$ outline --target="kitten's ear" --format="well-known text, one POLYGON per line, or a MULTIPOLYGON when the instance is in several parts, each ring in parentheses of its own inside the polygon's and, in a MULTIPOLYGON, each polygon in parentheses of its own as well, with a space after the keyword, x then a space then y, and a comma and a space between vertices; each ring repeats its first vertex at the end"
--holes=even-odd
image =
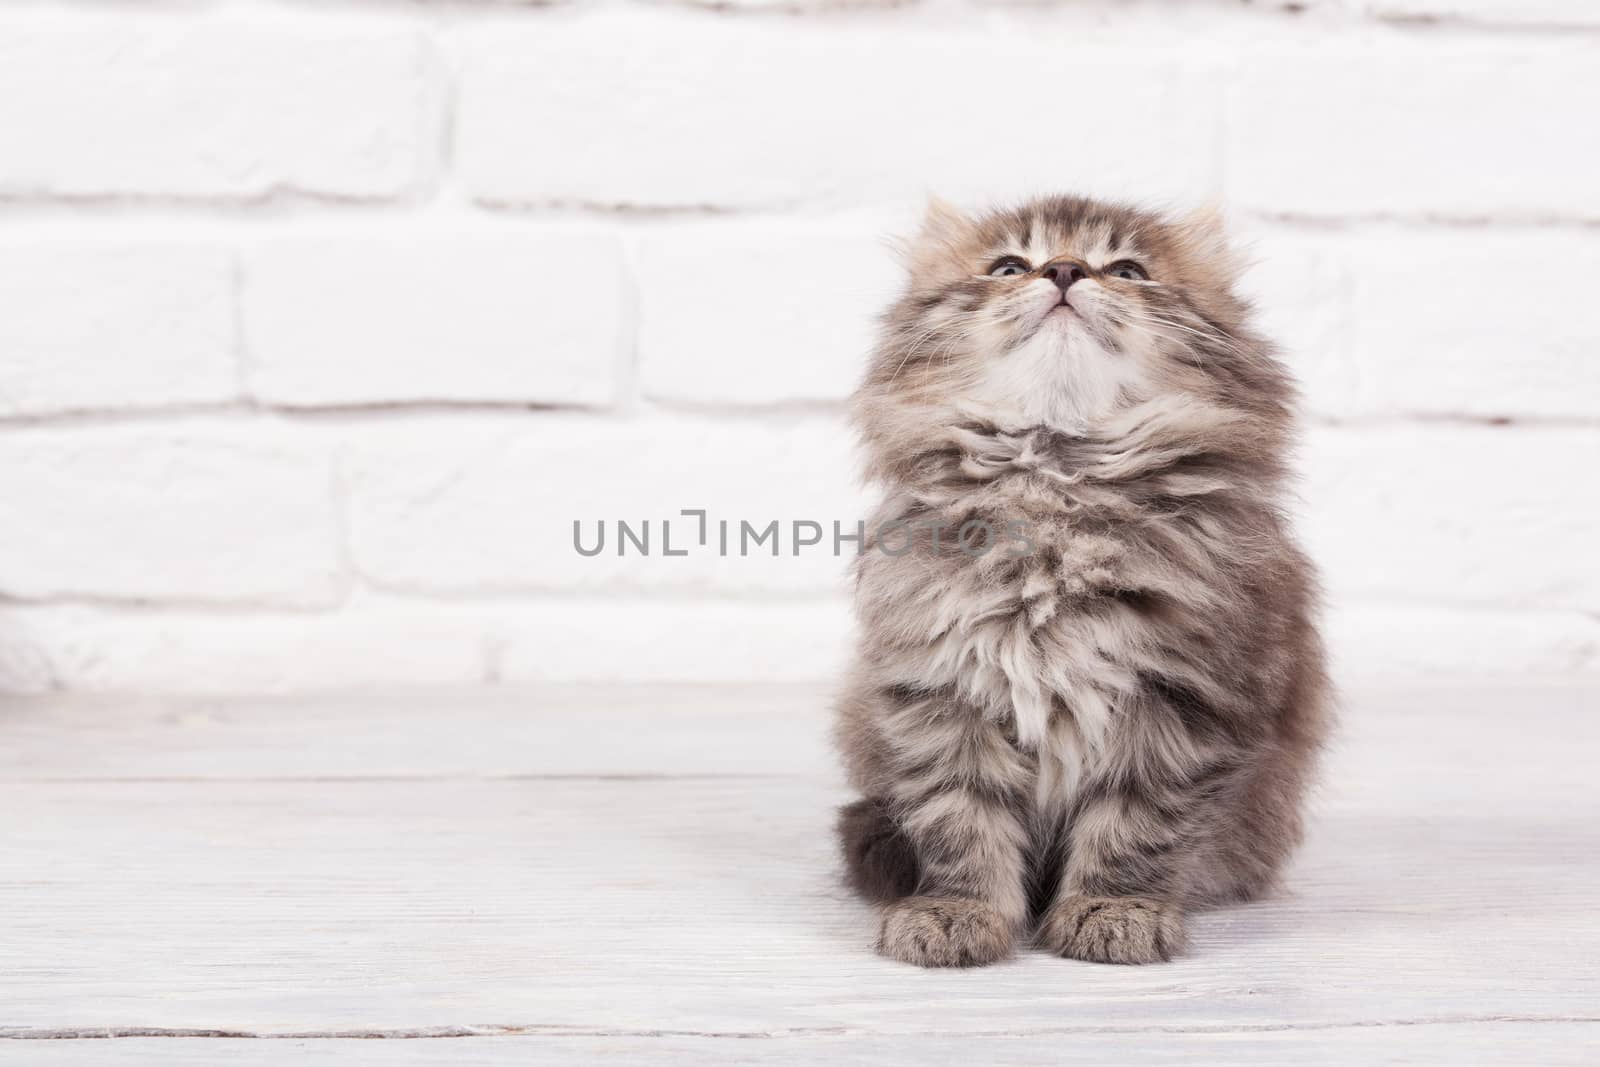
POLYGON ((907 268, 913 271, 940 263, 949 257, 973 224, 959 208, 936 196, 929 199, 919 228, 914 236, 896 241, 896 249, 907 268))
POLYGON ((971 224, 969 219, 957 208, 949 202, 937 196, 931 196, 925 209, 918 237, 918 242, 931 242, 948 243, 962 234, 971 224))
POLYGON ((1229 237, 1226 215, 1220 202, 1212 201, 1191 210, 1176 221, 1176 227, 1183 236, 1193 255, 1223 269, 1230 275, 1236 275, 1244 265, 1244 260, 1229 237))

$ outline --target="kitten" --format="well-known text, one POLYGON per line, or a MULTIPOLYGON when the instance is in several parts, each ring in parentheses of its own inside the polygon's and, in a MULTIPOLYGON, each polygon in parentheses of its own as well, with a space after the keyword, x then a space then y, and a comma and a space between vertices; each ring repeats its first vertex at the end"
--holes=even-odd
POLYGON ((1232 288, 1236 265, 1212 217, 1169 219, 1124 206, 1057 196, 974 219, 936 202, 907 252, 909 284, 884 318, 880 343, 852 403, 872 478, 886 490, 854 573, 861 642, 838 712, 837 741, 860 799, 840 810, 839 829, 851 885, 882 906, 879 952, 924 967, 982 965, 1005 957, 1032 929, 1041 948, 1070 958, 1127 964, 1166 960, 1182 949, 1188 910, 1261 894, 1301 835, 1299 805, 1329 717, 1330 693, 1315 623, 1315 574, 1292 540, 1282 511, 1295 388, 1232 288), (896 552, 870 534, 894 526, 896 552), (1002 539, 1010 522, 1025 535, 1002 539))

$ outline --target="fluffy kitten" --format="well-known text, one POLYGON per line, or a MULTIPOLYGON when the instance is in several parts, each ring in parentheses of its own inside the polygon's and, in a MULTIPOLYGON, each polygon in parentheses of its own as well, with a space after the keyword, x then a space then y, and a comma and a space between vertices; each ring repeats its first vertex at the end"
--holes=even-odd
POLYGON ((853 406, 873 477, 886 495, 868 530, 896 527, 896 552, 870 542, 857 562, 855 599, 863 637, 838 713, 837 740, 860 799, 841 810, 839 828, 851 884, 883 907, 879 951, 921 966, 981 965, 1004 957, 1033 929, 1040 947, 1069 958, 1129 964, 1163 960, 1182 950, 1187 910, 1262 893, 1300 836, 1299 802, 1324 732, 1330 695, 1314 620, 1315 574, 1290 537, 1281 509, 1293 418, 1293 385, 1232 289, 1235 266, 1213 218, 1170 219, 1122 206, 1060 196, 973 219, 937 203, 908 250, 909 286, 885 316, 881 340, 853 406), (1008 523, 1024 523, 1025 542, 1000 538, 1008 523))

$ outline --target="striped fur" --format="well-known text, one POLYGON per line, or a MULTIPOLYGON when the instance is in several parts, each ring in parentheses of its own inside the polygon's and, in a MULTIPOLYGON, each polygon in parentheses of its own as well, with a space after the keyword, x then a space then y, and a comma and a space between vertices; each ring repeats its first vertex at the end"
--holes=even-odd
POLYGON ((864 797, 841 812, 840 829, 851 884, 883 907, 879 951, 917 965, 973 965, 1000 959, 1032 931, 1043 948, 1073 958, 1130 964, 1164 959, 1181 950, 1186 910, 1253 897, 1267 888, 1300 835, 1300 800, 1326 727, 1330 697, 1315 625, 1315 573, 1294 544, 1281 510, 1293 427, 1294 386, 1232 291, 1233 262, 1213 218, 1176 219, 1076 198, 1052 198, 973 220, 938 204, 907 251, 908 288, 885 317, 881 342, 853 405, 871 476, 885 491, 871 528, 902 520, 913 525, 913 550, 893 555, 868 545, 854 575, 862 641, 838 707, 837 738, 851 780, 864 797), (1024 523, 1030 551, 962 552, 950 532, 971 521, 1024 523), (1086 276, 1063 290, 1041 273, 1046 263, 1072 261, 1086 276), (994 278, 988 268, 1000 256, 1022 257, 1027 273, 994 278), (1150 279, 1114 277, 1111 265, 1136 260, 1150 279))

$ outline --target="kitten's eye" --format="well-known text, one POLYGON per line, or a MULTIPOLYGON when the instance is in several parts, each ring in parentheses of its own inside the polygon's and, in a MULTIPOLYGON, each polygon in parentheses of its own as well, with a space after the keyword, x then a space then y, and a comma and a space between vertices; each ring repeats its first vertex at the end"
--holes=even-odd
POLYGON ((1007 256, 1001 258, 991 265, 988 274, 992 277, 1008 277, 1028 273, 1031 269, 1026 261, 1014 256, 1007 256))
POLYGON ((1131 260, 1124 260, 1113 264, 1106 270, 1107 275, 1124 280, 1148 280, 1149 276, 1141 265, 1131 260))

